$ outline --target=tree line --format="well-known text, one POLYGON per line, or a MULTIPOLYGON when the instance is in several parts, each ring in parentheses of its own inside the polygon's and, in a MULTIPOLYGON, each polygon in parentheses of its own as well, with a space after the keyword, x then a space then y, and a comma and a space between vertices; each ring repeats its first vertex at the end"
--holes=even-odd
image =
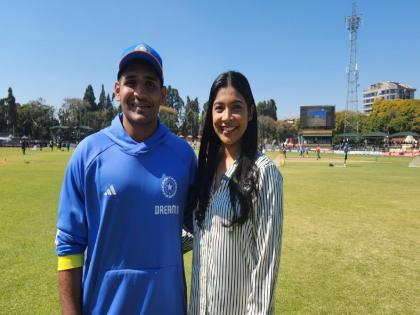
POLYGON ((48 105, 43 98, 32 100, 25 104, 21 104, 17 102, 11 87, 8 90, 8 94, 6 98, 0 99, 0 134, 7 135, 14 135, 18 137, 26 136, 34 140, 49 140, 55 135, 66 141, 77 141, 86 134, 87 131, 96 131, 108 125, 118 111, 113 105, 110 95, 105 93, 103 84, 97 103, 91 84, 87 86, 83 98, 66 98, 58 110, 53 106, 48 105))
MULTIPOLYGON (((383 100, 377 101, 373 104, 372 111, 369 115, 357 114, 357 119, 359 123, 359 129, 362 134, 366 133, 379 131, 389 134, 400 132, 409 131, 420 133, 420 99, 401 99, 399 100, 383 100)), ((344 121, 345 111, 336 112, 335 119, 335 126, 334 133, 338 134, 344 132, 344 121)))
MULTIPOLYGON (((41 98, 22 104, 16 102, 12 88, 8 89, 7 97, 0 99, 0 134, 6 135, 27 136, 32 139, 49 140, 54 133, 67 141, 77 141, 88 132, 94 132, 109 125, 111 121, 121 109, 113 105, 114 95, 105 92, 103 84, 97 102, 92 85, 88 85, 82 98, 65 98, 58 111, 41 98)), ((420 133, 420 100, 388 100, 390 101, 375 101, 371 115, 358 114, 359 130, 363 133, 374 131, 381 131, 389 134, 402 131, 412 131, 420 133)), ((191 136, 196 139, 202 132, 207 104, 203 104, 201 112, 198 99, 187 96, 185 102, 175 87, 168 86, 163 108, 160 112, 160 119, 171 130, 178 135, 191 136)), ((280 141, 297 136, 299 128, 299 118, 292 121, 278 120, 276 102, 271 99, 258 102, 257 107, 260 141, 269 142, 275 140, 280 141)), ((335 134, 342 133, 344 129, 344 110, 335 113, 335 134)))

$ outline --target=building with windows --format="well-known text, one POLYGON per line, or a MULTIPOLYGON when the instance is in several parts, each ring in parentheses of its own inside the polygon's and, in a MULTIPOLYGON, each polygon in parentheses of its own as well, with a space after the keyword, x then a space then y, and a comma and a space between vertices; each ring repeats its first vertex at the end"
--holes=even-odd
POLYGON ((372 110, 372 106, 375 100, 384 100, 407 99, 414 99, 414 92, 417 90, 407 85, 396 82, 378 82, 380 83, 373 84, 368 87, 368 89, 363 92, 363 107, 364 113, 369 114, 372 110))

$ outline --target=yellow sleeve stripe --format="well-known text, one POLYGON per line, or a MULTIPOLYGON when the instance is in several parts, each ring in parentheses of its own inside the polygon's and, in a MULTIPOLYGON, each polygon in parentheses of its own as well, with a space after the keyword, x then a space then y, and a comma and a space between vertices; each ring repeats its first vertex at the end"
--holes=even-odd
POLYGON ((78 254, 63 256, 58 256, 58 266, 57 270, 59 271, 82 267, 84 262, 84 254, 82 253, 83 254, 78 254))

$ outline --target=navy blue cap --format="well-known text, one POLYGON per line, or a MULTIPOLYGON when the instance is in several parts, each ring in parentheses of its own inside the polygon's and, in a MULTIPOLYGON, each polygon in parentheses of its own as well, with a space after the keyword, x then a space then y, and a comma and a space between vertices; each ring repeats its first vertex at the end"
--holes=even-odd
POLYGON ((154 68, 160 79, 163 86, 163 71, 162 60, 158 52, 148 45, 144 43, 138 43, 140 44, 133 45, 125 49, 122 53, 121 58, 119 62, 119 68, 117 78, 119 79, 121 74, 121 70, 126 66, 128 62, 135 60, 144 60, 151 64, 154 68))

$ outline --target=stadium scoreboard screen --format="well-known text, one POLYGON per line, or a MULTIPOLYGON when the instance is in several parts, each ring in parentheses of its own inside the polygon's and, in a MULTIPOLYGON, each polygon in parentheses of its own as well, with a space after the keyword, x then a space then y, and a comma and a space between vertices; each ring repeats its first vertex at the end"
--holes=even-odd
POLYGON ((335 106, 300 106, 300 120, 301 128, 309 128, 318 127, 334 129, 335 125, 335 106))

